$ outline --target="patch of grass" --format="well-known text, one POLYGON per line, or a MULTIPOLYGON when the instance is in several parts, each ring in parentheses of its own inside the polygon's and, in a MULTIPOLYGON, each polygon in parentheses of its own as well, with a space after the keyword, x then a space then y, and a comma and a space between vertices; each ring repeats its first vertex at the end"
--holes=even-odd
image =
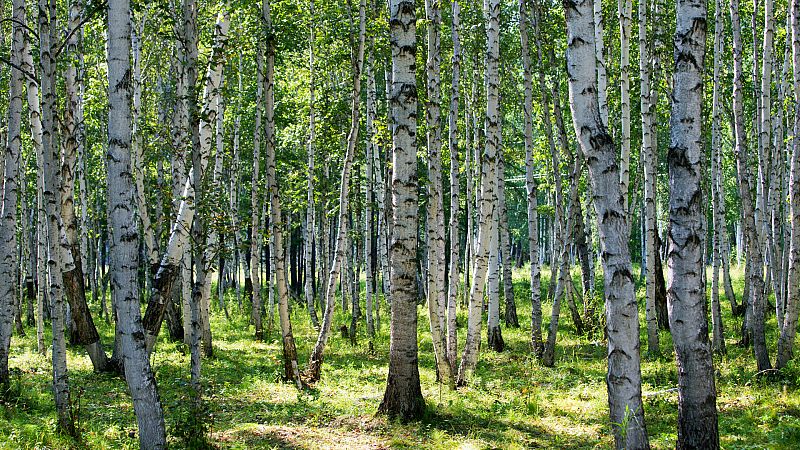
MULTIPOLYGON (((543 367, 529 354, 530 313, 528 273, 523 269, 515 272, 515 292, 521 329, 503 328, 507 351, 494 353, 484 344, 477 367, 467 386, 454 393, 437 383, 426 309, 419 306, 420 376, 428 410, 420 422, 404 424, 374 416, 384 392, 389 350, 388 309, 381 300, 381 330, 372 340, 374 351, 370 353, 364 320, 359 324, 358 344, 353 346, 336 332, 339 325, 349 323, 349 314, 337 310, 320 383, 299 393, 291 384, 281 382, 281 348, 277 319, 263 342, 254 342, 248 311, 238 311, 232 294, 228 297, 229 320, 218 310, 213 311, 214 358, 202 360, 205 396, 202 433, 214 447, 229 449, 270 448, 291 449, 342 448, 508 448, 553 448, 576 449, 609 448, 612 444, 605 383, 606 348, 601 335, 577 336, 565 305, 560 318, 556 367, 543 367)), ((47 448, 133 449, 138 447, 135 417, 124 380, 115 376, 94 373, 83 348, 70 348, 68 358, 74 402, 80 405, 80 441, 56 434, 49 358, 36 354, 35 329, 26 329, 27 337, 13 339, 11 363, 16 392, 0 405, 0 449, 47 448)), ((721 439, 724 448, 790 448, 800 441, 800 364, 795 363, 771 379, 757 378, 751 350, 736 347, 740 319, 731 317, 728 301, 722 300, 729 354, 715 359, 721 439)), ((170 444, 183 449, 187 431, 200 427, 190 415, 189 358, 185 347, 162 338, 152 359, 165 411, 170 444)), ((675 448, 678 393, 670 392, 645 398, 645 415, 653 449, 675 448)), ((649 393, 677 387, 677 371, 669 333, 661 332, 662 355, 642 355, 643 391, 649 393)), ((302 369, 317 338, 302 304, 292 303, 292 318, 302 369)), ((96 321, 106 346, 110 348, 114 329, 100 320, 96 321)), ((768 342, 774 356, 776 332, 773 316, 767 323, 768 342)), ((466 314, 460 309, 458 320, 461 346, 466 326, 466 314)), ((742 273, 734 271, 736 293, 741 295, 742 273)), ((542 270, 544 292, 549 284, 549 270, 542 270)), ((545 301, 545 327, 549 321, 550 305, 545 301)), ((643 303, 644 287, 639 285, 639 299, 643 303)), ((598 314, 602 314, 602 300, 597 298, 598 314)))

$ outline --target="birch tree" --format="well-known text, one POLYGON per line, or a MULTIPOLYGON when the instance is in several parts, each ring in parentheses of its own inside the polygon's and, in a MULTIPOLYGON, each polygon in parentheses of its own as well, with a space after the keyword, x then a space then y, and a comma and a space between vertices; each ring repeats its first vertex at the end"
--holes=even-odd
POLYGON ((131 157, 130 66, 130 6, 128 0, 110 0, 108 8, 109 41, 108 46, 109 102, 108 131, 108 184, 112 255, 111 263, 112 295, 117 311, 119 331, 122 341, 125 376, 131 394, 139 428, 140 447, 144 449, 160 449, 166 447, 164 419, 155 379, 151 369, 145 345, 138 295, 138 226, 132 206, 134 202, 134 182, 132 178, 131 157))
POLYGON ((460 91, 461 47, 460 40, 460 5, 458 0, 452 0, 452 19, 451 36, 453 45, 452 68, 452 76, 448 122, 448 144, 450 155, 450 221, 449 225, 450 245, 449 285, 447 303, 447 359, 451 367, 451 374, 456 372, 457 344, 457 312, 460 252, 459 217, 460 204, 458 123, 460 91))
POLYGON ((619 185, 619 169, 616 164, 617 154, 613 141, 602 121, 596 93, 597 83, 594 28, 591 0, 582 0, 565 4, 568 46, 566 54, 570 101, 575 131, 581 148, 587 159, 592 187, 602 250, 608 341, 608 370, 607 381, 611 423, 627 425, 624 431, 620 425, 614 425, 615 444, 617 448, 649 448, 641 396, 641 379, 638 317, 629 249, 627 243, 628 223, 622 195, 619 185))
MULTIPOLYGON (((306 373, 311 381, 319 381, 324 354, 324 350, 328 340, 332 321, 335 303, 335 290, 336 282, 339 277, 347 243, 347 214, 349 202, 349 187, 352 167, 358 139, 360 114, 359 108, 361 85, 361 74, 363 65, 366 34, 365 13, 365 0, 361 0, 359 7, 359 34, 358 43, 352 58, 353 74, 353 83, 350 131, 348 135, 348 142, 341 175, 339 201, 338 229, 335 236, 333 257, 327 279, 325 291, 325 308, 322 325, 316 342, 310 357, 306 373)), ((346 289, 343 283, 342 292, 346 289)))
POLYGON ((283 221, 281 211, 280 196, 275 164, 275 150, 276 144, 275 135, 274 102, 275 31, 272 24, 270 4, 270 0, 264 0, 262 7, 262 12, 267 34, 266 49, 266 61, 265 84, 266 89, 265 116, 266 154, 265 160, 269 202, 271 235, 273 240, 273 249, 276 255, 274 266, 270 269, 275 275, 275 281, 279 305, 279 318, 282 332, 284 373, 285 379, 294 381, 298 389, 302 388, 297 361, 297 353, 289 313, 289 295, 286 282, 285 260, 282 256, 284 252, 283 235, 283 221))
POLYGON ((7 144, 4 150, 4 174, 2 188, 2 206, 0 206, 0 283, 2 287, 0 294, 0 391, 5 392, 9 387, 9 354, 14 314, 14 292, 16 285, 14 281, 14 271, 16 264, 15 252, 17 244, 16 240, 17 202, 19 188, 17 184, 19 160, 21 151, 21 134, 23 74, 21 70, 24 42, 25 2, 20 0, 14 0, 12 7, 13 26, 11 55, 13 64, 9 83, 8 124, 7 144))
POLYGON ((707 10, 706 1, 694 1, 677 4, 677 24, 675 34, 672 104, 670 120, 670 145, 668 155, 670 195, 670 220, 668 270, 669 285, 667 293, 670 327, 677 359, 679 384, 678 433, 678 448, 719 448, 719 436, 717 422, 715 378, 706 317, 704 263, 705 212, 701 187, 703 174, 701 167, 704 157, 702 134, 703 71, 705 67, 706 21, 707 10))
POLYGON ((431 333, 438 374, 441 380, 452 386, 453 380, 450 364, 447 355, 447 342, 445 322, 447 299, 445 281, 445 230, 443 204, 441 149, 441 133, 440 38, 441 16, 439 0, 426 0, 425 4, 427 23, 427 35, 428 47, 426 69, 428 100, 426 106, 428 175, 427 227, 426 225, 428 276, 427 282, 428 302, 428 309, 431 333))
POLYGON ((418 202, 416 132, 417 89, 415 74, 416 46, 416 14, 414 2, 407 0, 390 0, 390 42, 392 49, 392 71, 391 110, 393 146, 393 163, 392 182, 393 228, 391 248, 391 329, 388 378, 385 393, 377 412, 405 420, 419 419, 425 411, 425 402, 421 392, 418 364, 417 321, 417 298, 416 271, 418 202))
POLYGON ((488 263, 493 237, 496 237, 496 225, 497 167, 498 149, 500 141, 499 116, 499 29, 500 4, 499 0, 490 0, 484 3, 484 15, 487 21, 486 84, 487 89, 486 96, 486 145, 481 164, 481 182, 480 219, 478 235, 478 242, 473 264, 473 270, 469 301, 467 335, 457 377, 457 385, 465 385, 467 375, 473 371, 477 362, 480 331, 482 321, 481 314, 484 289, 487 278, 488 263))
MULTIPOLYGON (((789 250, 788 283, 787 299, 783 327, 780 331, 776 368, 783 368, 794 356, 794 343, 797 331, 798 311, 800 311, 800 110, 796 110, 792 122, 794 133, 792 141, 791 164, 789 187, 790 197, 789 206, 791 225, 789 250)), ((800 0, 792 0, 790 7, 791 33, 787 35, 787 42, 791 36, 791 47, 793 67, 792 79, 793 83, 795 102, 800 102, 800 0)))

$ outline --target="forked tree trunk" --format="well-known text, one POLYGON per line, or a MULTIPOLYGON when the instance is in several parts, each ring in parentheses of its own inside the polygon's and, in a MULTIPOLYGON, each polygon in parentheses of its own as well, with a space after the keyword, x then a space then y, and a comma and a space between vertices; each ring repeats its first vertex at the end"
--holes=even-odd
POLYGON ((392 303, 391 312, 391 331, 388 378, 385 393, 377 412, 404 420, 414 420, 421 417, 425 409, 425 402, 421 392, 418 364, 417 321, 417 293, 416 272, 418 201, 416 131, 417 91, 415 73, 416 49, 416 18, 414 2, 409 0, 390 0, 390 29, 392 52, 392 75, 391 106, 393 149, 392 199, 394 224, 391 248, 392 303))
POLYGON ((608 338, 608 371, 607 380, 611 421, 614 425, 615 444, 617 448, 649 448, 641 396, 641 379, 638 317, 631 262, 627 239, 629 229, 619 184, 619 169, 616 162, 617 154, 613 141, 602 121, 596 93, 597 85, 594 29, 591 0, 577 0, 565 4, 568 46, 566 55, 570 100, 575 131, 588 163, 601 242, 605 285, 607 334, 608 338), (620 424, 626 424, 627 428, 623 431, 620 424))
POLYGON ((111 268, 113 301, 116 307, 126 381, 130 390, 139 430, 139 441, 141 449, 161 449, 166 447, 166 439, 163 413, 154 376, 150 366, 141 320, 138 290, 138 269, 139 263, 137 223, 132 207, 135 201, 133 197, 134 189, 131 164, 131 145, 130 78, 130 6, 128 0, 110 0, 108 10, 109 39, 108 48, 109 102, 108 131, 108 165, 109 221, 112 237, 112 255, 111 268))

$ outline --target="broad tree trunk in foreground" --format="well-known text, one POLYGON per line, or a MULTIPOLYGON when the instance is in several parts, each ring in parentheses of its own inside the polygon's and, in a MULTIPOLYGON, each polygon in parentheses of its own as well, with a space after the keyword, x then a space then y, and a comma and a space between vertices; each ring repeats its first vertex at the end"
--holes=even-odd
POLYGON ((608 368, 607 381, 611 422, 614 429, 616 448, 641 449, 649 448, 641 396, 641 378, 638 316, 631 262, 627 239, 629 229, 619 184, 619 171, 616 161, 617 153, 612 139, 602 121, 596 94, 597 85, 594 30, 591 0, 578 0, 564 3, 567 27, 567 66, 570 101, 576 135, 588 162, 590 179, 595 196, 594 200, 602 250, 606 304, 606 316, 608 340, 608 368), (623 423, 628 425, 626 430, 620 430, 623 423))
POLYGON ((417 294, 416 271, 418 200, 416 132, 417 91, 415 73, 416 47, 416 17, 414 1, 406 0, 390 0, 390 40, 392 48, 392 85, 391 106, 393 146, 392 202, 394 224, 391 247, 391 285, 392 293, 389 368, 385 394, 377 412, 404 420, 413 420, 421 417, 426 406, 421 391, 418 364, 417 321, 417 294))
POLYGON ((705 0, 696 0, 677 3, 677 24, 675 38, 672 104, 670 126, 670 145, 668 155, 670 198, 670 222, 668 264, 669 277, 668 302, 670 326, 677 359, 679 388, 678 433, 677 449, 719 449, 719 436, 717 422, 715 379, 706 315, 704 243, 706 234, 702 188, 704 149, 702 130, 703 75, 705 54, 707 9, 705 0))
POLYGON ((139 429, 139 441, 141 449, 160 449, 166 447, 166 440, 163 413, 153 373, 150 366, 141 320, 138 290, 138 266, 139 260, 137 222, 132 208, 135 203, 131 161, 130 64, 130 6, 128 0, 110 0, 108 10, 109 39, 108 48, 109 88, 108 149, 108 164, 109 222, 112 238, 112 250, 111 269, 113 300, 117 310, 118 326, 122 341, 122 353, 126 380, 130 389, 139 429))

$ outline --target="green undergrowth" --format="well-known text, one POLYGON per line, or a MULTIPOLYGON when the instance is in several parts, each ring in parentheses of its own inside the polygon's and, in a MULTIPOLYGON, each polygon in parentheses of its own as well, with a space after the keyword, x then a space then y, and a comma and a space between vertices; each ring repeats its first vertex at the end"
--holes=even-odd
MULTIPOLYGON (((521 328, 502 328, 507 350, 495 354, 484 345, 477 368, 466 386, 453 393, 437 383, 426 310, 419 306, 420 373, 427 409, 422 421, 404 424, 374 416, 384 391, 388 362, 389 334, 387 306, 381 303, 381 329, 370 345, 363 320, 359 324, 357 346, 342 337, 337 328, 350 321, 338 308, 319 384, 299 392, 290 384, 281 381, 280 344, 276 317, 266 340, 255 343, 246 311, 239 311, 233 292, 227 295, 230 320, 217 310, 213 311, 214 357, 203 360, 204 400, 199 410, 192 406, 188 349, 162 336, 152 360, 164 409, 171 448, 185 448, 202 441, 216 448, 246 449, 385 448, 552 448, 575 449, 609 448, 613 444, 607 415, 605 343, 600 336, 577 336, 565 304, 560 319, 556 367, 545 368, 529 355, 530 306, 526 270, 515 271, 515 291, 521 328), (202 429, 200 441, 188 439, 202 429)), ((27 337, 14 337, 12 344, 12 386, 0 408, 0 449, 33 448, 138 448, 135 417, 124 379, 106 374, 94 374, 83 348, 69 350, 69 374, 79 439, 67 438, 56 433, 49 358, 36 354, 35 328, 26 328, 27 337)), ((728 354, 715 359, 721 444, 727 449, 796 448, 800 440, 800 363, 767 378, 757 376, 751 350, 736 347, 740 319, 731 317, 727 301, 723 304, 728 354)), ((653 449, 675 448, 677 411, 677 374, 669 333, 661 332, 661 354, 644 354, 642 367, 647 427, 653 449)), ((293 302, 292 320, 302 369, 317 336, 302 305, 293 302)), ((97 324, 107 348, 113 340, 113 328, 98 318, 97 324)), ((767 325, 768 341, 774 356, 776 331, 774 313, 767 325)), ((462 344, 467 317, 459 311, 459 337, 462 344)), ((741 272, 735 272, 736 292, 741 293, 741 272)), ((545 324, 549 321, 550 303, 545 304, 545 324)), ((545 269, 543 289, 550 273, 545 269)))

